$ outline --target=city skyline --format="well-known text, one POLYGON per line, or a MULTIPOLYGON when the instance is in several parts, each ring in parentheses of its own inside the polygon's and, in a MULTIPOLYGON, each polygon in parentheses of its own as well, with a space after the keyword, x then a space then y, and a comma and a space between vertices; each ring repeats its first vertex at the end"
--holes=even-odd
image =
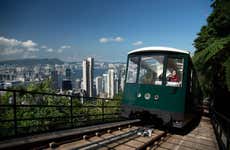
POLYGON ((80 61, 87 57, 93 57, 97 60, 104 61, 117 61, 126 62, 127 53, 131 50, 142 47, 151 46, 166 46, 189 50, 193 53, 195 49, 192 44, 201 26, 206 24, 206 17, 211 13, 211 1, 202 1, 198 0, 192 1, 172 1, 166 0, 158 2, 150 1, 131 1, 127 0, 109 1, 104 0, 98 1, 71 1, 47 1, 43 0, 39 1, 30 1, 24 0, 20 1, 12 0, 7 1, 3 0, 0 6, 0 18, 1 22, 0 35, 0 59, 3 60, 27 58, 56 58, 67 61, 80 61))
POLYGON ((94 58, 88 57, 83 60, 81 64, 77 63, 65 64, 48 64, 24 65, 11 65, 13 64, 6 65, 0 65, 0 89, 15 88, 24 87, 24 88, 28 85, 38 84, 47 82, 51 82, 50 90, 57 93, 62 94, 66 93, 71 94, 79 94, 91 97, 95 96, 113 98, 118 92, 123 90, 125 73, 124 73, 126 64, 122 63, 108 63, 108 64, 101 62, 96 63, 96 67, 95 68, 94 58))

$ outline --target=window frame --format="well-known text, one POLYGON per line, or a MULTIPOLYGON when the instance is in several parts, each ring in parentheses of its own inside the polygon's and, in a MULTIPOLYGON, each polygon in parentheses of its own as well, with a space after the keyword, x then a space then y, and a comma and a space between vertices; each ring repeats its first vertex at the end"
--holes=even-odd
POLYGON ((126 73, 125 80, 125 84, 128 84, 126 83, 131 84, 137 84, 138 82, 139 70, 140 56, 140 55, 131 54, 133 55, 129 55, 127 61, 126 73), (137 57, 138 58, 137 69, 136 77, 136 81, 131 83, 132 82, 126 82, 128 81, 128 77, 129 63, 130 65, 129 61, 131 57, 137 57))
POLYGON ((140 55, 138 67, 140 69, 138 69, 137 84, 143 84, 150 85, 154 85, 158 86, 156 85, 162 86, 164 84, 163 80, 163 76, 161 82, 161 84, 157 84, 145 83, 140 83, 139 79, 140 79, 141 64, 140 63, 142 58, 145 57, 158 56, 162 56, 163 57, 163 61, 162 65, 163 63, 162 76, 165 75, 164 74, 164 70, 165 56, 167 55, 160 53, 153 53, 149 54, 146 54, 140 55))
POLYGON ((125 78, 125 84, 130 84, 147 85, 160 86, 169 87, 173 87, 175 88, 175 86, 166 86, 167 82, 166 72, 167 70, 168 58, 184 59, 183 60, 183 70, 182 75, 181 86, 177 87, 176 88, 182 88, 184 87, 185 77, 185 70, 188 69, 186 63, 186 62, 188 58, 187 54, 166 52, 167 53, 159 52, 144 52, 142 53, 138 53, 130 54, 128 55, 126 71, 127 72, 125 78), (144 56, 152 56, 154 55, 163 56, 163 71, 162 84, 158 85, 159 84, 147 84, 139 83, 140 65, 141 57, 144 56), (129 61, 131 57, 138 57, 136 80, 134 83, 128 83, 127 81, 128 73, 129 61))
POLYGON ((180 56, 177 55, 179 54, 167 54, 166 59, 165 66, 164 70, 165 68, 164 73, 165 71, 164 78, 165 78, 164 81, 165 81, 164 85, 167 87, 173 87, 182 88, 183 86, 184 81, 185 67, 185 62, 186 58, 183 56, 178 55, 180 56), (167 73, 168 63, 169 58, 172 59, 183 59, 183 68, 181 78, 183 79, 180 80, 181 84, 181 86, 173 86, 167 85, 167 81, 168 83, 166 73, 167 73))

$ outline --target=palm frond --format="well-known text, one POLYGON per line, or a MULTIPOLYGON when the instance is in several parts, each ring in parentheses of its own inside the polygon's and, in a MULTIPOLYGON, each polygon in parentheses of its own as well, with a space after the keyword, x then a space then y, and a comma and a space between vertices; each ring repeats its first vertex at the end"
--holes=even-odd
POLYGON ((217 54, 224 49, 227 44, 230 44, 230 36, 227 37, 219 39, 217 39, 206 48, 203 50, 195 54, 194 58, 193 59, 195 64, 200 64, 200 63, 204 65, 212 60, 213 57, 217 54))

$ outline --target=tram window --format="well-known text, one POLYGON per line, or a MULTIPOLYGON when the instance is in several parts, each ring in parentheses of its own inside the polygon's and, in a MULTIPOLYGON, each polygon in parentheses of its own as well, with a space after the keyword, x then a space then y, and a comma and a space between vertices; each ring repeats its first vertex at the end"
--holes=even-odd
POLYGON ((162 80, 163 68, 163 64, 164 56, 155 55, 153 56, 142 56, 141 58, 140 65, 139 80, 138 80, 140 84, 149 84, 162 85, 162 80))
POLYGON ((182 85, 183 73, 183 69, 184 59, 180 58, 171 58, 169 57, 168 59, 166 75, 167 80, 166 85, 167 86, 181 87, 182 85))
POLYGON ((128 67, 127 78, 126 82, 129 83, 136 83, 137 75, 138 59, 140 58, 136 57, 131 57, 129 58, 128 67))

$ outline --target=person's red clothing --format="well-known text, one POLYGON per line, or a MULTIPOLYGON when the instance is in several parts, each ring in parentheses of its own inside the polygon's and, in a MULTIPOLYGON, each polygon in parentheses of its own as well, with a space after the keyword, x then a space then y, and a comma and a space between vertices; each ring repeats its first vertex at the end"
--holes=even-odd
POLYGON ((177 75, 173 76, 172 75, 169 79, 169 81, 174 82, 179 82, 179 79, 177 75))

